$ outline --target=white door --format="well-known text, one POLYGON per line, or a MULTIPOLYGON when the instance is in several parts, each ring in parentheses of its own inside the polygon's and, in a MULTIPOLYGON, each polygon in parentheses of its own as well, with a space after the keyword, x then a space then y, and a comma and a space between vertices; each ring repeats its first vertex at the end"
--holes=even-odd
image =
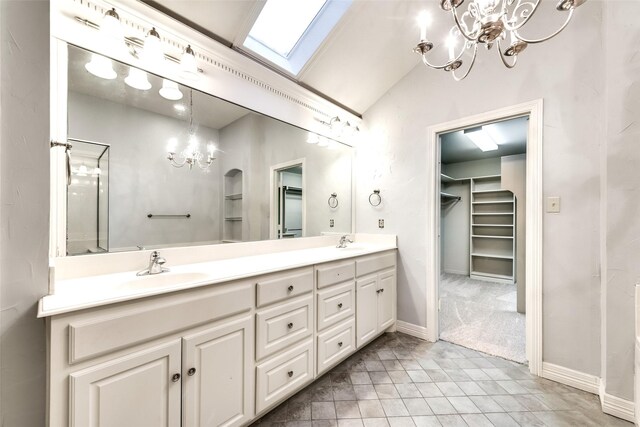
POLYGON ((70 427, 180 427, 181 399, 181 377, 180 373, 181 343, 178 339, 173 341, 100 364, 83 370, 70 375, 70 427))
POLYGON ((377 275, 372 275, 356 280, 356 309, 357 321, 356 325, 357 333, 357 347, 359 347, 374 337, 378 329, 377 324, 378 299, 377 295, 377 275))
POLYGON ((378 333, 393 325, 394 321, 394 311, 395 305, 394 301, 396 277, 395 270, 381 272, 378 276, 378 287, 377 291, 378 299, 378 333))
POLYGON ((184 427, 203 427, 234 426, 246 423, 253 415, 253 401, 251 394, 254 372, 251 363, 253 359, 253 323, 250 315, 237 320, 223 322, 207 330, 184 337, 183 374, 184 427))

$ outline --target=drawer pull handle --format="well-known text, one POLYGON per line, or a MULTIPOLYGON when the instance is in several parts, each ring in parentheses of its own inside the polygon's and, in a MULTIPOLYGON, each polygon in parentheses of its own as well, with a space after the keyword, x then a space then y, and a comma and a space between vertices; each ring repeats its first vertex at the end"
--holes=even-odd
POLYGON ((292 285, 291 284, 288 288, 288 292, 292 292, 294 290, 294 286, 292 285))
POLYGON ((196 372, 196 368, 194 367, 193 367, 189 369, 187 373, 189 376, 193 376, 196 372))
POLYGON ((294 323, 288 323, 288 325, 287 325, 289 329, 292 329, 294 325, 292 324, 294 323))
POLYGON ((338 346, 341 347, 343 346, 343 342, 338 342, 338 346))
POLYGON ((340 310, 343 306, 343 303, 338 303, 338 307, 340 310))
POLYGON ((172 382, 178 382, 180 380, 181 376, 179 373, 175 373, 172 377, 172 379, 171 377, 172 382))
POLYGON ((377 293, 378 294, 382 291, 379 289, 376 291, 377 293))
POLYGON ((294 372, 292 371, 288 371, 288 376, 291 378, 293 376, 294 372))
POLYGON ((384 292, 384 288, 381 288, 380 291, 382 294, 384 292))

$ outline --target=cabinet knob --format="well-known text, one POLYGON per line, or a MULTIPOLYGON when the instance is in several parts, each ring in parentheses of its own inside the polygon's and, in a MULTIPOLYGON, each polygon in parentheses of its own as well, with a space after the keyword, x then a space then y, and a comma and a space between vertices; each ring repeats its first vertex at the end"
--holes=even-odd
POLYGON ((175 373, 172 377, 172 379, 171 377, 172 382, 178 382, 180 380, 181 376, 179 373, 175 373))
POLYGON ((288 371, 288 376, 291 377, 293 376, 294 372, 292 371, 288 371))
POLYGON ((288 292, 292 292, 294 290, 294 286, 292 285, 291 284, 288 288, 288 292))
POLYGON ((343 346, 343 342, 338 342, 338 346, 341 347, 343 346))
POLYGON ((380 291, 382 294, 384 292, 384 288, 381 288, 380 291))
POLYGON ((289 329, 292 329, 294 325, 292 324, 294 323, 288 323, 288 325, 287 325, 289 329))
POLYGON ((338 303, 338 307, 340 310, 343 306, 343 303, 338 303))
POLYGON ((377 292, 376 293, 378 294, 382 291, 379 289, 375 291, 377 292))
POLYGON ((194 367, 193 367, 189 369, 187 373, 189 376, 193 376, 196 372, 196 368, 194 367))

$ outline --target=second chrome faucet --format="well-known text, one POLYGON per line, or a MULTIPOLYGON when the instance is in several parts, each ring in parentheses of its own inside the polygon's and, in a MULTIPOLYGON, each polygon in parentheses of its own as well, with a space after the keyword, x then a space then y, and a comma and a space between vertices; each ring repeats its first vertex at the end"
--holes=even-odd
POLYGON ((137 273, 137 276, 141 276, 158 274, 169 271, 169 268, 163 267, 166 262, 165 258, 160 255, 158 251, 153 251, 150 255, 149 264, 148 268, 137 273))

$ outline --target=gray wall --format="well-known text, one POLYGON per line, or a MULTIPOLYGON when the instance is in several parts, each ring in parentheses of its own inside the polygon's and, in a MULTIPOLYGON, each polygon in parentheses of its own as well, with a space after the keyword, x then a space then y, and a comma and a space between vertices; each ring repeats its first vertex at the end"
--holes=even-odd
POLYGON ((634 283, 640 283, 640 150, 640 55, 637 50, 640 43, 640 1, 606 1, 605 12, 606 86, 601 127, 605 132, 601 140, 601 166, 603 170, 602 230, 604 235, 603 268, 602 289, 605 327, 603 375, 606 382, 606 393, 629 399, 633 396, 634 325, 634 283))
POLYGON ((470 181, 466 181, 449 183, 444 185, 444 191, 450 194, 456 195, 462 197, 458 202, 451 201, 442 205, 441 214, 441 220, 443 231, 441 234, 441 252, 442 262, 441 271, 445 273, 449 273, 466 275, 470 274, 470 194, 470 181))
MULTIPOLYGON (((562 196, 562 214, 544 216, 543 270, 543 356, 545 361, 594 375, 600 375, 600 333, 599 226, 600 222, 599 173, 604 84, 602 37, 602 2, 590 1, 580 7, 575 20, 560 36, 541 45, 528 47, 514 70, 507 70, 493 52, 480 50, 475 68, 466 80, 457 83, 445 72, 427 69, 420 63, 364 114, 367 133, 358 147, 356 167, 358 203, 356 209, 357 232, 397 233, 399 246, 398 287, 398 319, 426 327, 425 223, 430 206, 424 199, 426 176, 432 166, 425 163, 428 126, 544 97, 544 194, 562 196), (371 208, 365 200, 371 188, 381 188, 385 203, 377 210, 371 208), (377 228, 377 218, 385 218, 386 228, 382 231, 377 228)), ((537 19, 540 34, 553 30, 544 20, 537 19)))
POLYGON ((49 204, 49 3, 44 1, 0 1, 0 20, 1 94, 0 107, 2 118, 0 136, 0 332, 0 424, 4 427, 41 427, 45 424, 46 367, 44 319, 36 319, 38 299, 47 293, 49 204))
MULTIPOLYGON (((109 250, 135 250, 136 246, 179 245, 215 243, 221 241, 221 181, 220 162, 215 160, 206 172, 196 166, 191 170, 187 167, 175 168, 168 162, 166 149, 169 138, 176 137, 179 141, 177 149, 180 153, 186 146, 188 138, 188 122, 117 103, 75 92, 70 92, 68 101, 69 115, 69 137, 110 144, 109 157, 109 250), (191 218, 159 219, 147 219, 147 213, 158 214, 192 214, 191 218)), ((200 149, 205 152, 208 141, 219 141, 218 131, 204 126, 198 126, 196 134, 200 142, 200 149)))
POLYGON ((493 175, 500 175, 501 169, 500 157, 491 158, 464 162, 445 164, 441 165, 441 171, 449 176, 453 178, 465 178, 486 176, 493 175))

